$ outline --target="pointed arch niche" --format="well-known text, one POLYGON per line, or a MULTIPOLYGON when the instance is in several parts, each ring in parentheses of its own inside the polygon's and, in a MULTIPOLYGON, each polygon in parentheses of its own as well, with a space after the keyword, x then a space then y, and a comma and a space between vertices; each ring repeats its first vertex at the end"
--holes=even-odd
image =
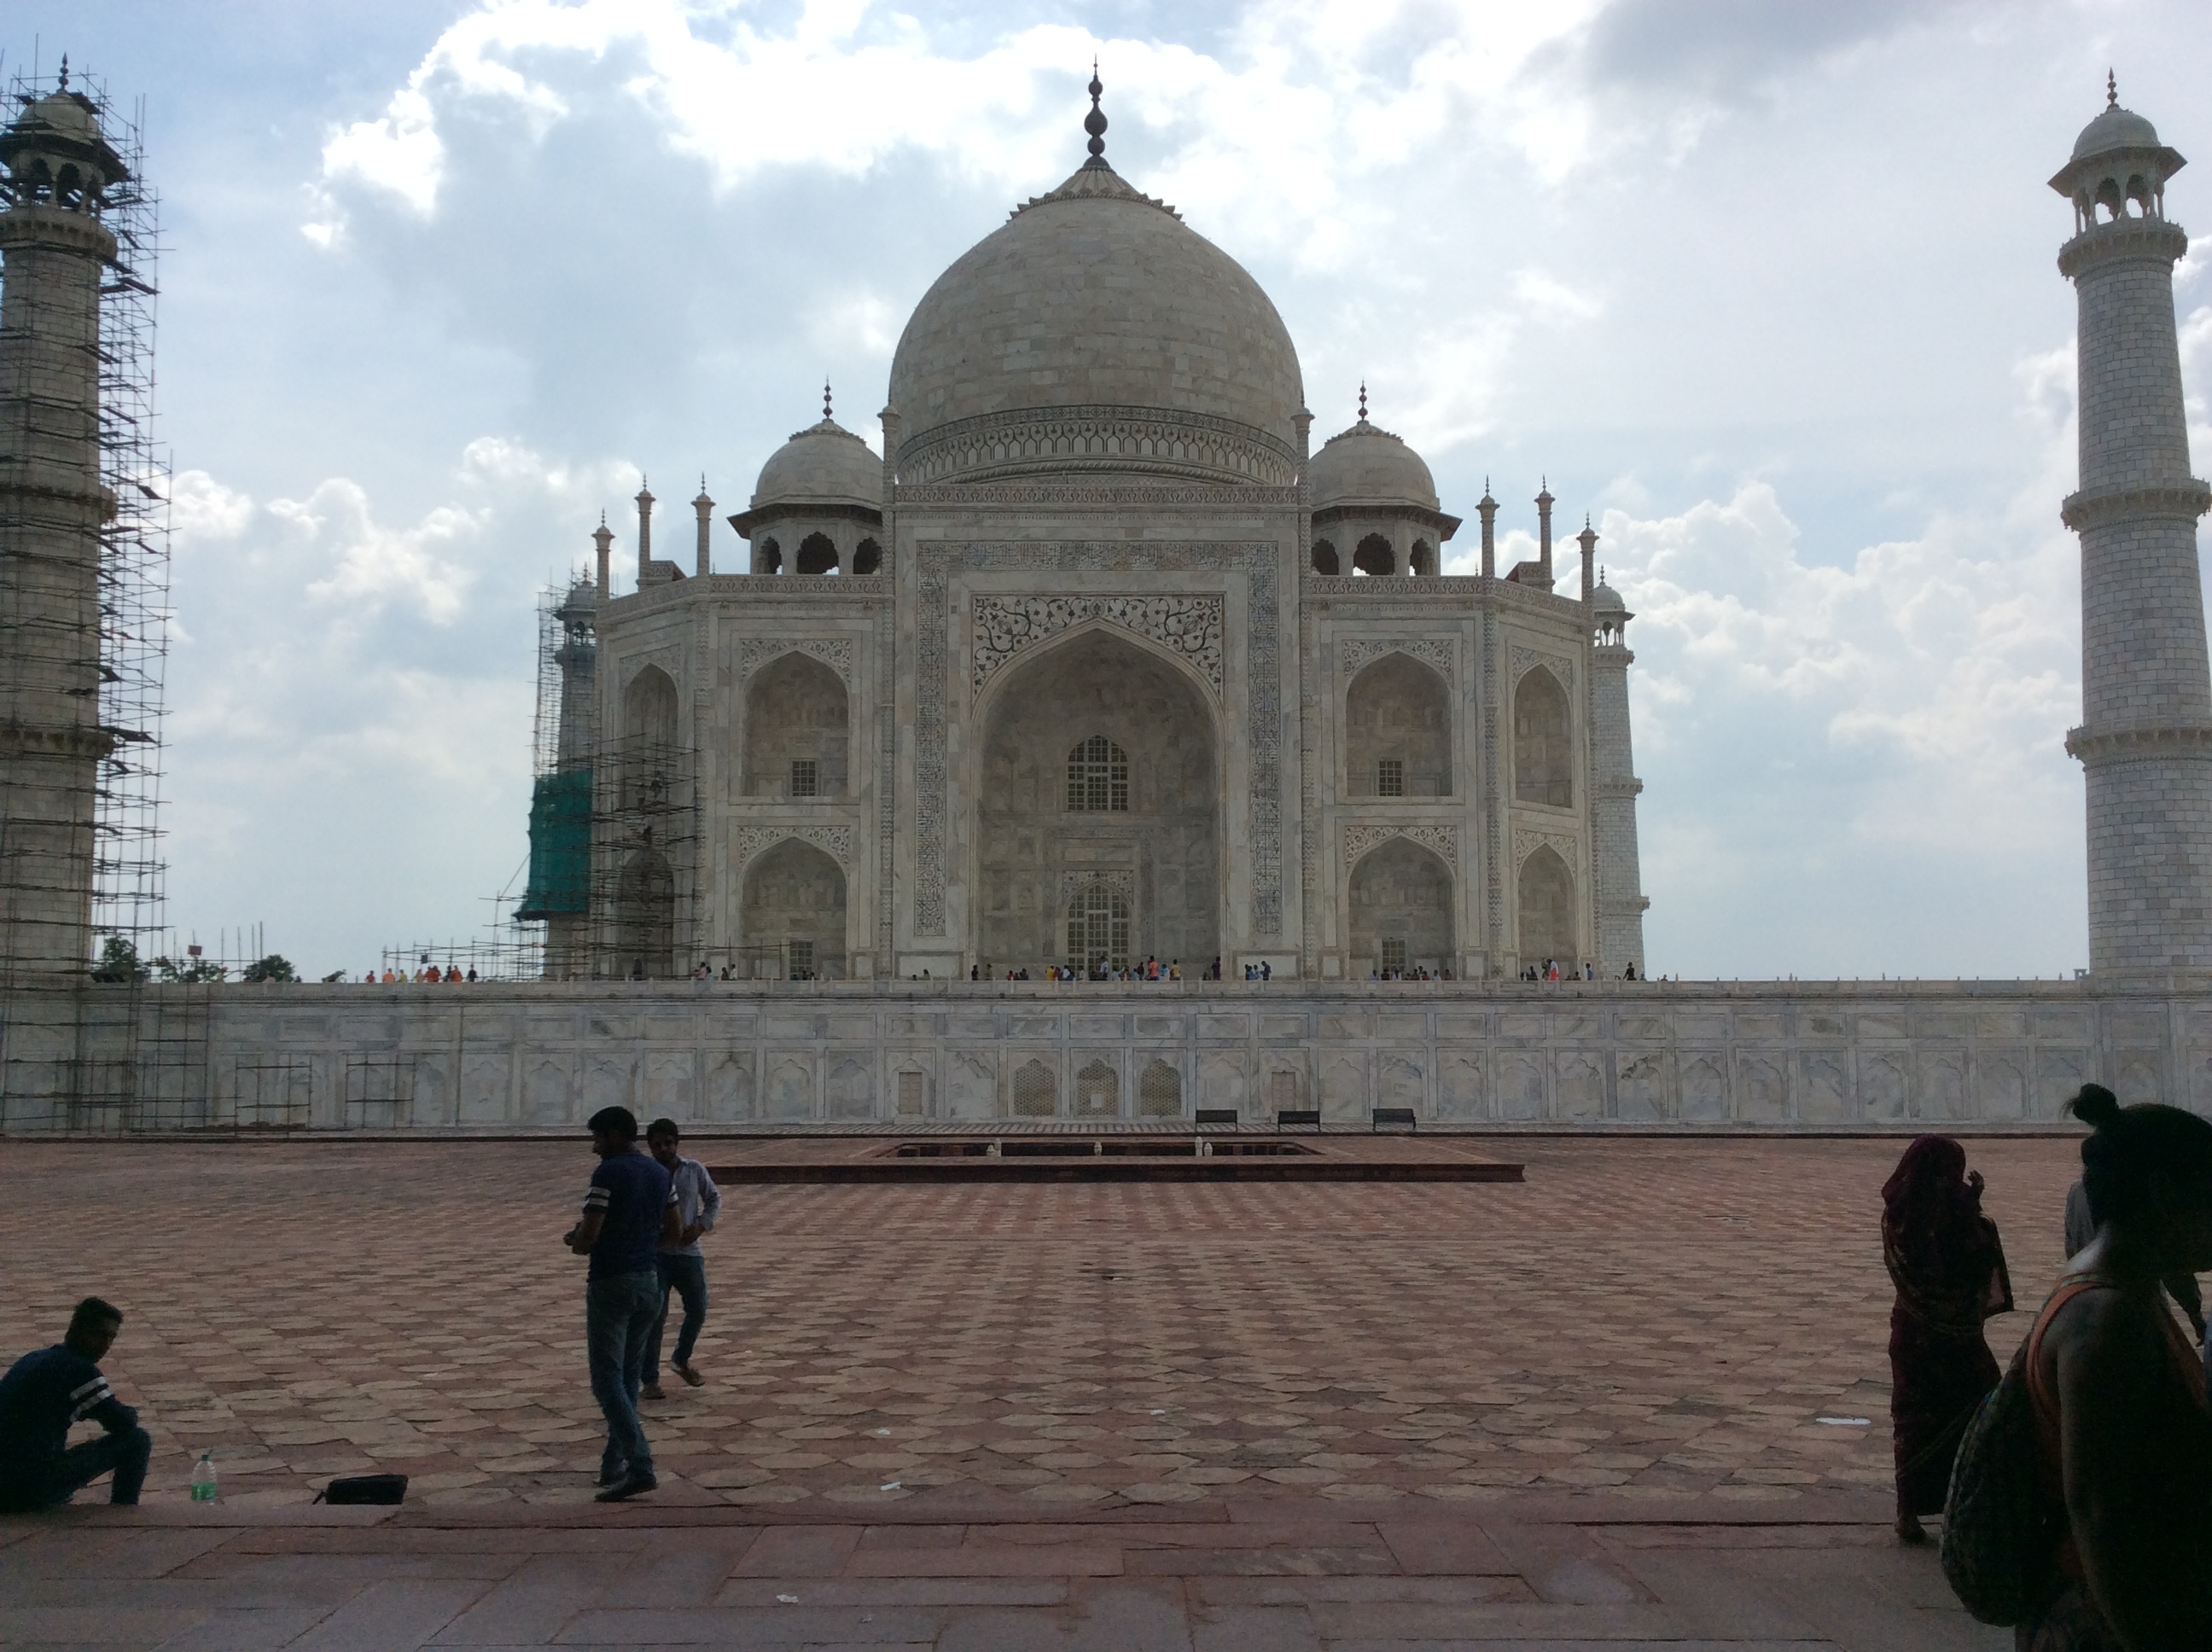
POLYGON ((1573 807, 1571 724, 1567 694, 1550 670, 1537 665, 1522 676, 1515 688, 1513 704, 1513 749, 1514 795, 1517 801, 1562 808, 1573 807))
POLYGON ((796 839, 787 839, 756 857, 744 870, 740 920, 742 943, 755 962, 755 973, 784 975, 836 980, 846 976, 846 876, 836 860, 820 848, 796 839))
POLYGON ((1572 872, 1557 852, 1547 845, 1535 848, 1521 864, 1517 881, 1518 954, 1523 966, 1554 959, 1564 969, 1579 963, 1575 886, 1572 872))
POLYGON ((849 697, 844 683, 830 666, 808 654, 794 652, 780 656, 752 673, 745 691, 744 793, 749 796, 781 799, 843 796, 848 785, 849 697))
POLYGON ((1187 672, 1116 629, 1102 626, 1071 632, 1011 666, 994 685, 984 715, 976 795, 975 955, 993 974, 1066 959, 1073 900, 1098 879, 1128 895, 1128 956, 1181 961, 1192 971, 1220 952, 1219 747, 1213 706, 1187 672), (1092 753, 1100 754, 1097 787, 1091 785, 1092 753))
POLYGON ((1433 669, 1401 653, 1389 653, 1365 666, 1353 678, 1346 694, 1346 794, 1349 797, 1448 797, 1453 794, 1450 698, 1444 681, 1433 669))
POLYGON ((1355 978, 1391 969, 1439 970, 1453 965, 1455 882, 1451 868, 1437 854, 1404 837, 1393 837, 1376 846, 1354 865, 1349 883, 1347 932, 1355 978))

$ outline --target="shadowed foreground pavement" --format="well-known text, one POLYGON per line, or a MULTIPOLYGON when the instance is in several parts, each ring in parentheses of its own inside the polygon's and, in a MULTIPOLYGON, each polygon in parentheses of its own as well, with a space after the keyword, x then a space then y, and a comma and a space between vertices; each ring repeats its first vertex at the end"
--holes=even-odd
MULTIPOLYGON (((108 1295, 129 1316, 107 1370, 155 1436, 148 1507, 126 1524, 98 1506, 0 1527, 0 1645, 231 1648, 546 1644, 1015 1647, 2005 1646, 1955 1610, 1929 1556, 1887 1539, 1887 1286, 1875 1236, 1878 1192, 1901 1142, 1516 1139, 1498 1149, 1528 1164, 1526 1184, 732 1188, 708 1252, 716 1308, 697 1357, 710 1382, 646 1409, 663 1489, 628 1509, 588 1503, 600 1424, 583 1381, 580 1265, 558 1248, 591 1163, 581 1143, 0 1144, 12 1196, 0 1210, 0 1355, 52 1341, 78 1296, 108 1295), (309 1510, 304 1500, 328 1476, 379 1469, 415 1477, 401 1511, 309 1510), (224 1497, 212 1511, 183 1503, 191 1460, 214 1449, 224 1497)), ((2070 1140, 1974 1142, 2023 1303, 2038 1301, 2056 1266, 2070 1140)), ((2026 1328, 2024 1314, 1991 1328, 2001 1358, 2026 1328)))

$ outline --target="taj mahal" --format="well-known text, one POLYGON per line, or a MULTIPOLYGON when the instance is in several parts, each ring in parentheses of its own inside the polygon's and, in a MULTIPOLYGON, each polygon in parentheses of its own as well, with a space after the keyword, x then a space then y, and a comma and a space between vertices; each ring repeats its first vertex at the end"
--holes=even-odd
POLYGON ((743 572, 714 571, 712 500, 699 496, 695 567, 653 556, 650 492, 638 495, 635 592, 610 594, 611 531, 601 527, 596 580, 569 595, 562 717, 599 733, 566 738, 570 772, 541 782, 539 874, 526 911, 550 920, 552 976, 682 976, 703 963, 747 976, 980 978, 1161 965, 1181 975, 1323 981, 1640 974, 1644 958, 1623 602, 1595 576, 1595 534, 1583 529, 1577 563, 1555 568, 1551 495, 1537 495, 1538 557, 1498 569, 1493 498, 1480 500, 1480 575, 1442 576, 1443 546, 1460 531, 1417 452, 1368 417, 1316 434, 1293 341, 1269 298, 1237 262, 1109 164, 1095 79, 1087 161, 951 264, 914 310, 891 364, 881 459, 830 410, 769 457, 734 528, 750 547, 743 572), (581 878, 585 752, 595 751, 592 878, 581 878))
POLYGON ((2172 283, 2188 236, 2166 213, 2184 158, 2108 88, 2056 176, 2053 233, 2078 314, 2079 487, 2051 507, 2080 538, 2083 714, 2063 739, 2083 770, 2090 968, 2072 981, 1680 981, 1645 951, 1638 811, 1631 732, 1627 606, 1601 579, 1587 515, 1558 561, 1551 492, 1535 479, 1534 557, 1498 566, 1499 504, 1485 488, 1469 550, 1425 464, 1358 386, 1310 396, 1282 316, 1236 259, 1112 167, 1094 72, 1085 160, 950 264, 913 310, 890 366, 878 452, 824 403, 763 465, 742 510, 697 494, 690 557, 655 555, 653 493, 635 497, 634 584, 603 516, 588 570, 546 600, 526 920, 543 926, 542 970, 450 991, 404 982, 210 986, 115 967, 118 806, 156 739, 132 698, 126 574, 157 479, 130 469, 133 291, 147 292, 134 143, 81 90, 33 89, 0 140, 0 1132, 314 1128, 567 1129, 608 1103, 736 1131, 1011 1120, 1079 1124, 1420 1121, 1424 1127, 1823 1131, 2045 1123, 2086 1079, 2212 1112, 2212 691, 2196 533, 2212 493, 2191 471, 2172 283))

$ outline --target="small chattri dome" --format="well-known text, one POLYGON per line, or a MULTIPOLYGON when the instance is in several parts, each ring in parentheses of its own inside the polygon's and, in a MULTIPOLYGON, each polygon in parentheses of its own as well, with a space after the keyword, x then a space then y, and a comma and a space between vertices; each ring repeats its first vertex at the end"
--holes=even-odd
POLYGON ((1601 578, 1591 593, 1591 606, 1595 611, 1617 613, 1627 617, 1628 610, 1621 596, 1601 578))
POLYGON ((2154 126, 2148 119, 2114 103, 2098 114, 2081 132, 2072 150, 2072 158, 2078 161, 2126 149, 2158 149, 2162 146, 2154 126))
POLYGON ((1310 462, 1310 501, 1314 509, 1351 504, 1413 505, 1430 512, 1438 509, 1438 498, 1431 472, 1420 456, 1399 437, 1368 422, 1363 402, 1362 416, 1352 427, 1328 440, 1310 462))
POLYGON ((773 505, 852 505, 878 511, 882 506, 882 462, 860 438, 825 416, 818 423, 796 433, 769 459, 761 471, 752 498, 750 515, 773 505))

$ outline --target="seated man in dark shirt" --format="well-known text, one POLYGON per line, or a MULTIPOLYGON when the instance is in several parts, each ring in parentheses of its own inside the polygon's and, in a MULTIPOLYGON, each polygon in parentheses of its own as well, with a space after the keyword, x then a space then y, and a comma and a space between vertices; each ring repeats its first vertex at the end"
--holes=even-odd
POLYGON ((75 1308, 64 1342, 22 1357, 0 1379, 0 1510, 22 1511, 64 1503, 82 1487, 112 1470, 112 1503, 137 1504, 147 1468, 151 1442, 132 1409, 118 1400, 97 1364, 115 1341, 123 1315, 99 1297, 88 1297, 75 1308), (66 1443, 72 1425, 89 1418, 106 1430, 103 1436, 71 1448, 66 1443))

